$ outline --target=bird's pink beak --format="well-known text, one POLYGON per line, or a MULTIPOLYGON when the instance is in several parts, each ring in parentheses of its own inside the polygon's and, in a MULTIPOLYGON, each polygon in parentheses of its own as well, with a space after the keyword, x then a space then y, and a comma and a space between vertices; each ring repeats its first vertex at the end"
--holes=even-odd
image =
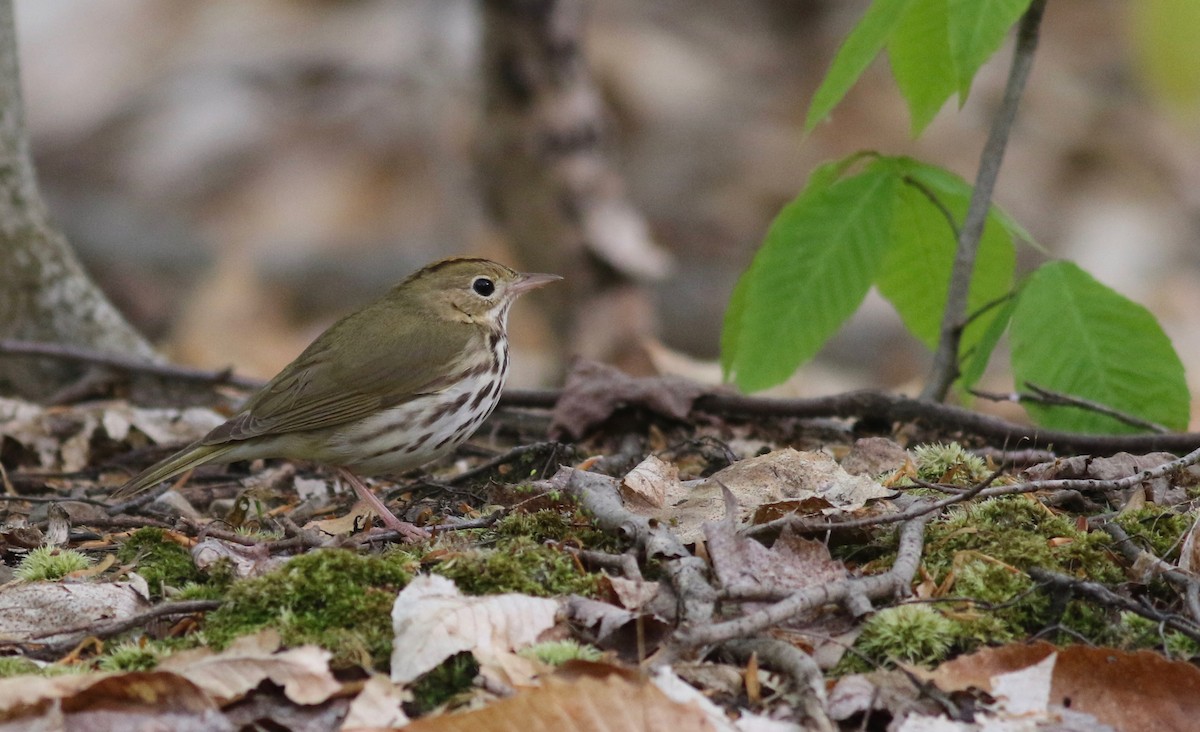
POLYGON ((552 274, 530 273, 521 273, 520 278, 514 284, 510 286, 510 291, 517 294, 541 287, 552 282, 563 279, 561 276, 552 274))

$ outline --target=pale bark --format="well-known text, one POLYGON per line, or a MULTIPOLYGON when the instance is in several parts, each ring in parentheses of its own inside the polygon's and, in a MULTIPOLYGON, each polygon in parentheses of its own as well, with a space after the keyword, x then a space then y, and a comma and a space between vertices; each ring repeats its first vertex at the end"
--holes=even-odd
POLYGON ((481 176, 492 214, 503 229, 522 266, 565 275, 568 286, 547 289, 542 296, 558 299, 551 312, 557 334, 573 353, 630 367, 631 351, 639 350, 640 339, 651 336, 656 327, 644 284, 666 275, 670 259, 653 241, 643 217, 625 195, 622 180, 609 161, 606 147, 611 136, 607 112, 582 50, 586 17, 584 0, 483 0, 483 49, 485 109, 481 139, 481 176))
MULTIPOLYGON (((37 184, 26 126, 20 83, 12 0, 0 0, 0 338, 72 344, 149 360, 159 359, 151 345, 135 331, 86 274, 62 233, 52 224, 37 184)), ((11 356, 0 358, 0 392, 36 399, 48 397, 81 378, 86 370, 81 364, 55 360, 11 356)))

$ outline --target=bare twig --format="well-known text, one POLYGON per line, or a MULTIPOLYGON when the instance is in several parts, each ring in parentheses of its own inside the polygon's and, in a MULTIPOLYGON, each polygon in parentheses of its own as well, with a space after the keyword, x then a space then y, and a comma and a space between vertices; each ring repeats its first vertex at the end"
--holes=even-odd
POLYGON ((260 388, 265 382, 254 378, 239 376, 228 369, 217 371, 191 368, 165 363, 152 362, 104 351, 63 344, 6 339, 0 341, 0 356, 35 356, 107 367, 120 372, 149 375, 176 381, 213 385, 228 385, 249 390, 260 388))
POLYGON ((982 153, 971 200, 960 232, 941 329, 939 344, 929 379, 921 395, 923 399, 942 401, 958 374, 958 355, 963 323, 968 304, 969 285, 974 271, 977 252, 990 207, 992 195, 1023 91, 1031 68, 1046 0, 1033 0, 1019 23, 1016 46, 1003 100, 995 115, 982 153))
POLYGON ((812 723, 811 729, 832 732, 835 728, 825 711, 826 692, 824 676, 820 668, 810 655, 790 644, 777 639, 754 638, 733 640, 720 645, 717 650, 718 655, 727 655, 742 663, 746 663, 753 655, 763 667, 772 669, 783 674, 793 681, 800 693, 803 710, 812 723))
POLYGON ((213 610, 221 606, 222 600, 193 600, 191 601, 169 602, 161 603, 141 613, 122 619, 47 631, 41 636, 69 634, 66 639, 41 646, 32 651, 30 655, 46 658, 56 657, 71 650, 88 637, 108 638, 148 624, 152 620, 162 617, 174 615, 185 615, 213 610))
POLYGON ((899 543, 896 559, 891 570, 882 574, 815 585, 799 591, 781 601, 736 619, 716 623, 686 624, 678 630, 671 642, 677 651, 699 647, 754 635, 803 613, 825 605, 845 602, 852 594, 875 599, 903 593, 907 591, 918 566, 923 546, 923 530, 931 515, 925 514, 909 521, 901 527, 899 543))
POLYGON ((1143 564, 1148 560, 1155 572, 1183 591, 1185 603, 1194 622, 1200 623, 1200 579, 1171 565, 1160 558, 1138 547, 1120 526, 1112 522, 1108 522, 1100 527, 1116 541, 1115 546, 1131 564, 1143 564))
POLYGON ((1100 583, 1087 581, 1039 568, 1033 567, 1028 570, 1028 574, 1037 582, 1089 598, 1108 606, 1134 613, 1167 626, 1182 633, 1195 641, 1200 641, 1200 626, 1174 614, 1162 613, 1148 606, 1119 595, 1100 583))
POLYGON ((1166 434, 1171 431, 1163 425, 1148 421, 1097 402, 1050 390, 1026 381, 1025 386, 1033 393, 1021 392, 1001 393, 975 389, 971 389, 971 394, 980 398, 996 402, 1033 403, 1051 406, 1067 406, 1086 410, 1107 416, 1134 427, 1158 434, 1166 434))
POLYGON ((678 599, 680 618, 684 623, 705 624, 711 620, 718 592, 708 583, 706 563, 690 553, 664 523, 651 521, 626 509, 622 504, 614 478, 564 467, 548 482, 550 486, 576 498, 583 509, 592 515, 598 527, 605 530, 616 531, 631 539, 648 558, 656 558, 662 562, 667 580, 678 599))
MULTIPOLYGON (((763 398, 725 393, 711 393, 700 396, 694 403, 693 412, 719 415, 729 418, 758 419, 774 417, 785 418, 824 418, 833 417, 868 419, 873 421, 933 425, 943 432, 958 432, 997 444, 1003 444, 1024 450, 1052 447, 1055 451, 1107 455, 1122 451, 1137 452, 1165 451, 1182 454, 1200 447, 1200 433, 1185 433, 1130 435, 1096 435, 1044 429, 1016 423, 956 406, 922 400, 876 390, 862 390, 816 398, 802 399, 763 398)), ((562 393, 557 390, 511 390, 502 395, 501 406, 507 407, 551 409, 562 393)))

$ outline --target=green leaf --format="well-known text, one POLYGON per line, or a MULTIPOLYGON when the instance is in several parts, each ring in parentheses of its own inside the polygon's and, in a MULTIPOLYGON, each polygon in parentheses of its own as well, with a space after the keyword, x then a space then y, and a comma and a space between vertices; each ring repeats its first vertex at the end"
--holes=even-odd
MULTIPOLYGON (((896 308, 907 328, 931 350, 937 347, 957 245, 955 229, 965 217, 972 189, 967 183, 948 171, 907 158, 891 158, 891 162, 903 182, 896 190, 891 233, 892 240, 876 283, 882 293, 896 308), (931 195, 941 202, 945 212, 930 200, 931 195)), ((1011 292, 1015 263, 1015 252, 1011 236, 1000 222, 998 209, 994 206, 985 225, 977 254, 968 297, 968 315, 1011 292)), ((964 331, 960 344, 960 357, 965 359, 975 354, 992 322, 1000 313, 994 309, 973 320, 964 331)))
POLYGON ((805 123, 805 131, 809 132, 836 106, 879 53, 904 11, 916 0, 875 0, 841 46, 814 97, 810 104, 805 123))
POLYGON ((858 175, 807 189, 778 214, 751 266, 737 283, 726 315, 722 337, 722 366, 727 374, 745 391, 758 391, 786 380, 804 361, 808 360, 858 307, 869 288, 887 245, 891 203, 897 179, 875 162, 858 175))
MULTIPOLYGON (((1175 429, 1187 428, 1190 399, 1180 359, 1156 319, 1148 310, 1108 288, 1072 263, 1060 261, 1041 266, 1024 283, 1013 313, 1010 335, 1014 381, 1019 389, 1028 381, 1057 392, 1104 404, 1117 410, 1175 429)), ((1039 425, 1059 429, 1098 433, 1129 433, 1138 429, 1107 416, 1077 408, 1027 404, 1027 410, 1039 425)))
MULTIPOLYGON (((973 190, 973 186, 956 174, 944 168, 926 164, 911 158, 899 157, 895 158, 905 166, 905 173, 917 179, 932 191, 948 194, 954 197, 964 196, 969 203, 973 190)), ((995 221, 1007 231, 1011 239, 1024 241, 1039 251, 1047 253, 1021 225, 1006 212, 993 203, 988 216, 995 216, 995 221)))
POLYGON ((947 0, 914 0, 891 33, 886 45, 893 74, 910 111, 912 135, 918 136, 957 89, 957 77, 954 59, 951 54, 947 25, 947 0))
POLYGON ((966 101, 973 79, 978 70, 999 48, 1009 30, 1022 16, 1032 0, 947 0, 947 19, 949 48, 956 74, 960 105, 966 101))

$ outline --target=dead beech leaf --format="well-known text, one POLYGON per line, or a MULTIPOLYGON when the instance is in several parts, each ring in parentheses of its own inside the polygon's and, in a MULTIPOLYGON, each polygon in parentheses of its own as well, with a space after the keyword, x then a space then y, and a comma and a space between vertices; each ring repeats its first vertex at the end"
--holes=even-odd
POLYGON ((357 729, 402 727, 410 722, 401 705, 412 700, 412 693, 389 680, 386 676, 374 674, 365 683, 362 689, 352 702, 340 729, 344 732, 351 732, 357 729))
POLYGON ((738 535, 732 514, 723 521, 706 524, 704 528, 712 564, 722 586, 731 591, 767 591, 781 595, 787 594, 807 587, 839 581, 847 576, 846 567, 833 559, 824 543, 796 536, 786 528, 769 549, 757 540, 738 535))
POLYGON ((149 608, 148 593, 144 580, 139 577, 132 581, 109 583, 74 582, 48 582, 14 583, 0 587, 0 640, 11 642, 37 641, 51 643, 67 639, 64 630, 85 628, 100 622, 127 618, 149 608))
POLYGON ((451 580, 437 575, 423 575, 414 579, 398 595, 393 607, 394 648, 391 659, 391 677, 394 682, 406 683, 431 670, 449 657, 470 650, 482 667, 506 668, 510 656, 516 658, 514 651, 534 643, 542 633, 554 627, 559 607, 557 600, 514 594, 473 597, 463 596, 451 580))
POLYGON ((333 676, 328 664, 331 653, 316 646, 304 646, 278 651, 280 643, 278 634, 273 631, 265 631, 258 634, 237 639, 228 649, 216 654, 206 648, 177 653, 160 663, 159 670, 173 672, 195 684, 222 705, 240 699, 267 679, 282 688, 286 697, 294 703, 304 705, 320 704, 341 690, 341 685, 333 676))
POLYGON ((541 687, 524 689, 512 697, 494 703, 481 710, 417 720, 404 729, 414 732, 511 732, 515 730, 554 730, 558 732, 629 732, 637 730, 687 730, 691 732, 719 732, 703 711, 694 704, 673 701, 651 682, 643 680, 628 680, 615 673, 600 677, 588 676, 569 681, 556 676, 545 679, 541 687))
POLYGON ((633 510, 662 508, 669 492, 679 493, 678 467, 666 462, 651 454, 626 474, 620 484, 620 491, 623 501, 633 510))
POLYGON ((607 584, 622 607, 631 610, 637 610, 646 606, 656 597, 660 590, 659 583, 654 581, 632 580, 621 577, 605 575, 601 584, 607 584))
POLYGON ((177 409, 151 409, 134 407, 125 402, 99 402, 69 407, 45 408, 16 399, 0 398, 0 426, 6 437, 19 444, 37 457, 37 467, 49 470, 75 471, 87 466, 91 458, 91 444, 101 434, 114 441, 125 441, 134 427, 156 443, 167 444, 191 442, 225 420, 213 410, 199 408, 177 409))
POLYGON ((578 358, 571 366, 562 393, 553 410, 550 430, 553 440, 566 436, 577 439, 609 418, 618 409, 624 407, 638 407, 669 418, 682 421, 689 416, 693 402, 707 390, 703 385, 674 376, 645 377, 633 377, 612 366, 578 358))
POLYGON ((1012 645, 988 649, 955 659, 930 672, 915 671, 919 676, 933 681, 946 692, 974 687, 993 692, 994 676, 1033 666, 1056 653, 1049 697, 1052 704, 1070 707, 1072 711, 1085 713, 1118 730, 1161 730, 1166 732, 1192 730, 1200 716, 1200 670, 1188 663, 1170 660, 1150 651, 1127 652, 1114 649, 1077 646, 1058 648, 1041 642, 1029 645, 1012 645))

